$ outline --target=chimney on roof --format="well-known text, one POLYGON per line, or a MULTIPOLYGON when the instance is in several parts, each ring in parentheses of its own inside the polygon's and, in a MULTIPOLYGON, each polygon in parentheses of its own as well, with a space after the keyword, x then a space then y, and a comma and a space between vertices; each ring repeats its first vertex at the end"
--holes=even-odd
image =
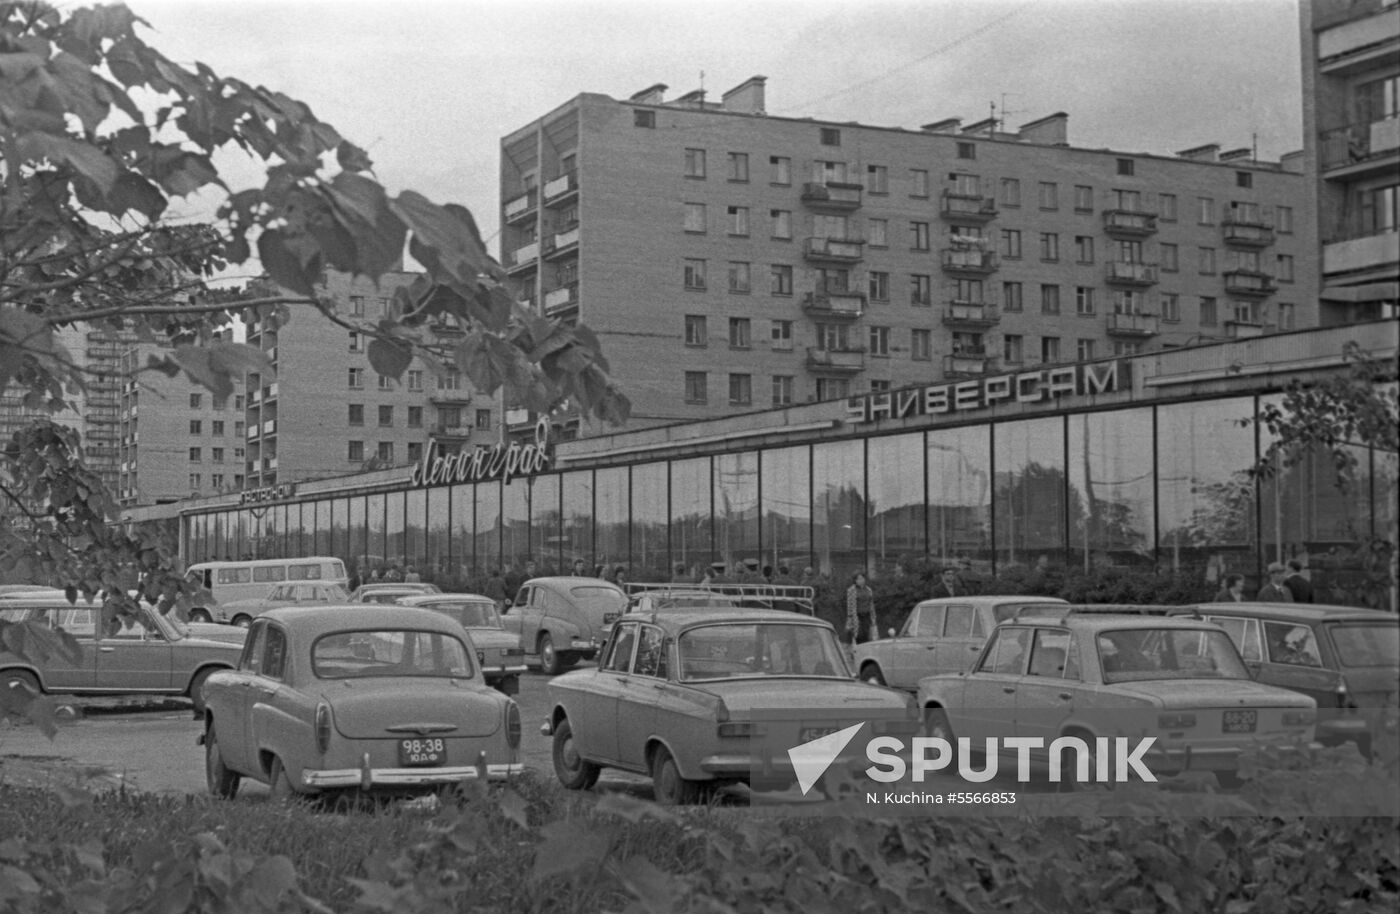
POLYGON ((704 107, 705 89, 698 89, 687 93, 677 98, 673 103, 676 105, 698 107, 704 107))
POLYGON ((974 123, 962 128, 960 132, 963 135, 986 134, 990 136, 994 130, 997 122, 995 118, 987 118, 974 123))
POLYGON ((1249 158, 1252 154, 1252 149, 1248 147, 1244 147, 1220 153, 1219 157, 1219 161, 1224 162, 1233 161, 1245 158, 1249 158))
POLYGON ((630 101, 642 104, 662 104, 664 100, 664 94, 668 87, 667 85, 658 83, 636 93, 630 97, 630 101))
POLYGON ((1219 144, 1208 144, 1181 151, 1177 153, 1178 157, 1195 161, 1210 162, 1216 162, 1220 148, 1219 144))
POLYGON ((766 114, 765 103, 765 87, 767 76, 755 75, 722 94, 722 106, 725 110, 740 113, 761 115, 766 114))
POLYGON ((1068 114, 1064 112, 1057 112, 1024 124, 1018 129, 1017 138, 1022 141, 1045 145, 1064 146, 1068 145, 1068 114))
POLYGON ((961 123, 961 118, 953 117, 928 124, 922 125, 921 130, 925 132, 934 133, 956 133, 961 123))

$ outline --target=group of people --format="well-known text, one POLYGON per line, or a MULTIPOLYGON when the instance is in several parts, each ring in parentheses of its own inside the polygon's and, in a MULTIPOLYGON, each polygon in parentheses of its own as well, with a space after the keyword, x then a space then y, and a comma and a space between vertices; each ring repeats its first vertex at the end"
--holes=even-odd
MULTIPOLYGON (((1276 562, 1270 563, 1267 569, 1269 580, 1257 593, 1253 600, 1260 602, 1315 603, 1314 586, 1304 573, 1305 567, 1299 559, 1293 559, 1286 563, 1276 562)), ((1215 602, 1245 602, 1244 589, 1245 580, 1242 574, 1230 574, 1225 577, 1223 588, 1215 597, 1215 602)))
POLYGON ((811 566, 806 567, 799 578, 794 578, 789 565, 781 564, 776 567, 770 564, 760 565, 759 560, 753 558, 737 562, 731 567, 721 563, 714 563, 702 569, 697 566, 676 565, 670 583, 707 585, 714 584, 749 584, 783 586, 814 586, 819 579, 811 566))
MULTIPOLYGON (((879 626, 874 604, 874 593, 864 572, 856 572, 846 594, 846 612, 845 641, 850 644, 862 643, 879 637, 879 626)), ((961 578, 957 569, 949 567, 941 571, 939 581, 929 594, 929 599, 971 595, 972 590, 961 578)))
POLYGON ((351 580, 351 590, 363 584, 390 583, 418 583, 423 580, 415 565, 410 564, 401 567, 397 562, 386 566, 374 568, 362 579, 357 576, 351 580))

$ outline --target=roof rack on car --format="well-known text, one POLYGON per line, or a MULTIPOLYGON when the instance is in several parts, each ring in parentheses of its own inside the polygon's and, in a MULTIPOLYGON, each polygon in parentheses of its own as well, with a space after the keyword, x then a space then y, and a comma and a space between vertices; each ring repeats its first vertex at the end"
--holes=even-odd
POLYGON ((1155 605, 1130 605, 1092 604, 1060 606, 1049 604, 1037 604, 1019 607, 1010 620, 1017 620, 1033 618, 1044 618, 1062 621, 1071 616, 1120 615, 1145 616, 1167 616, 1172 607, 1155 605))
POLYGON ((703 592, 735 598, 741 607, 786 610, 815 615, 815 591, 814 587, 799 585, 653 583, 640 582, 623 584, 623 588, 630 598, 645 594, 688 593, 703 592))

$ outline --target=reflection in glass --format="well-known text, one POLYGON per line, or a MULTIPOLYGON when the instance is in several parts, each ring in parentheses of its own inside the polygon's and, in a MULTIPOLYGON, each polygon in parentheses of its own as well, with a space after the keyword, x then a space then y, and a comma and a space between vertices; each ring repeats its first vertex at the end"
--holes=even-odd
POLYGON ((1150 564, 1156 560, 1153 552, 1155 531, 1153 474, 1152 411, 1150 407, 1106 413, 1081 414, 1068 417, 1070 485, 1069 511, 1072 563, 1085 568, 1132 564, 1150 564))
POLYGON ((511 571, 523 572, 525 562, 529 556, 529 478, 517 478, 502 486, 501 531, 502 569, 507 575, 511 571))
POLYGON ((472 523, 472 518, 465 514, 455 520, 465 535, 475 541, 475 566, 473 578, 479 587, 493 571, 503 571, 501 507, 501 484, 499 480, 478 483, 475 487, 475 505, 474 526, 463 526, 472 523))
MULTIPOLYGON (((405 564, 413 566, 422 575, 425 570, 426 539, 425 535, 426 527, 427 497, 430 490, 418 488, 405 491, 404 542, 405 564)), ((446 490, 431 490, 434 494, 446 498, 446 490)))
POLYGON ((990 430, 984 426, 930 431, 927 436, 927 479, 929 522, 929 554, 941 565, 955 564, 964 559, 989 571, 992 552, 990 519, 992 502, 990 452, 990 430))
POLYGON ((702 570, 717 560, 714 554, 712 538, 712 497, 711 457, 687 459, 671 463, 671 511, 670 538, 673 563, 702 570))
POLYGON ((367 553, 366 500, 364 496, 353 496, 348 499, 348 512, 346 516, 348 561, 347 568, 353 566, 356 572, 362 579, 367 580, 373 568, 367 566, 365 558, 367 553))
POLYGON ((812 447, 813 513, 813 548, 818 564, 818 571, 841 582, 850 577, 857 571, 865 570, 866 505, 864 479, 864 441, 854 440, 819 444, 812 447))
POLYGON ((314 503, 314 536, 313 555, 328 556, 333 554, 332 539, 331 508, 331 499, 322 499, 314 503))
POLYGON ((530 538, 529 553, 526 558, 536 561, 538 574, 557 574, 560 561, 560 546, 562 535, 560 500, 560 478, 557 473, 529 478, 528 482, 531 511, 530 538))
POLYGON ((723 561, 732 574, 745 560, 754 559, 762 566, 759 539, 758 486, 759 481, 757 452, 721 455, 714 457, 714 511, 718 561, 723 561))
POLYGON ((402 567, 407 563, 404 539, 405 509, 405 493, 401 491, 385 493, 385 554, 387 563, 391 565, 398 564, 402 573, 402 567))
MULTIPOLYGON (((668 481, 669 465, 663 461, 654 464, 634 466, 631 470, 631 499, 632 510, 630 567, 635 570, 632 580, 642 580, 644 572, 651 578, 653 569, 665 567, 668 561, 668 481)), ((622 557, 600 552, 599 563, 621 563, 622 557)))
POLYGON ((585 559, 585 566, 591 565, 593 554, 593 525, 594 511, 593 472, 588 470, 567 473, 562 476, 563 532, 560 573, 569 573, 576 558, 585 559))
POLYGON ((893 571, 902 559, 906 569, 926 554, 928 548, 925 537, 924 438, 922 432, 871 439, 867 445, 870 511, 869 542, 872 570, 882 576, 893 571))
POLYGON ((366 497, 367 537, 366 555, 371 568, 382 569, 387 562, 387 542, 385 520, 385 495, 375 494, 366 497))
POLYGON ((997 568, 1020 566, 1045 567, 1064 563, 1065 518, 1064 418, 1053 417, 1023 421, 997 423, 992 431, 995 459, 994 522, 997 568))
POLYGON ((328 554, 340 558, 349 573, 353 575, 355 570, 353 559, 354 553, 350 547, 348 527, 349 503, 347 498, 332 499, 330 516, 331 530, 331 547, 328 554))
POLYGON ((621 563, 640 569, 648 567, 640 562, 632 566, 629 524, 630 507, 629 472, 626 467, 599 469, 595 473, 596 486, 595 505, 596 514, 595 525, 596 542, 594 551, 580 554, 589 573, 606 558, 614 564, 621 563))
POLYGON ((812 563, 811 544, 811 506, 810 447, 800 446, 766 451, 761 455, 763 542, 768 559, 775 569, 787 565, 794 580, 812 563))
POLYGON ((472 539, 468 536, 452 536, 452 514, 459 511, 466 516, 462 526, 469 527, 474 506, 471 486, 435 487, 428 490, 427 519, 426 566, 423 579, 440 584, 459 574, 465 574, 465 568, 459 571, 453 564, 465 566, 470 564, 472 539))

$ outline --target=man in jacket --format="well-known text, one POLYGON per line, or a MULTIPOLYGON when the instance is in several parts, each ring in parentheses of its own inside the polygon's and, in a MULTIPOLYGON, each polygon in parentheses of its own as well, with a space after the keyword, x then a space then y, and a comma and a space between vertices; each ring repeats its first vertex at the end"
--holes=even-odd
POLYGON ((1269 582, 1262 587, 1255 598, 1259 602, 1294 602, 1293 595, 1285 583, 1288 568, 1280 562, 1273 562, 1268 566, 1269 582))

